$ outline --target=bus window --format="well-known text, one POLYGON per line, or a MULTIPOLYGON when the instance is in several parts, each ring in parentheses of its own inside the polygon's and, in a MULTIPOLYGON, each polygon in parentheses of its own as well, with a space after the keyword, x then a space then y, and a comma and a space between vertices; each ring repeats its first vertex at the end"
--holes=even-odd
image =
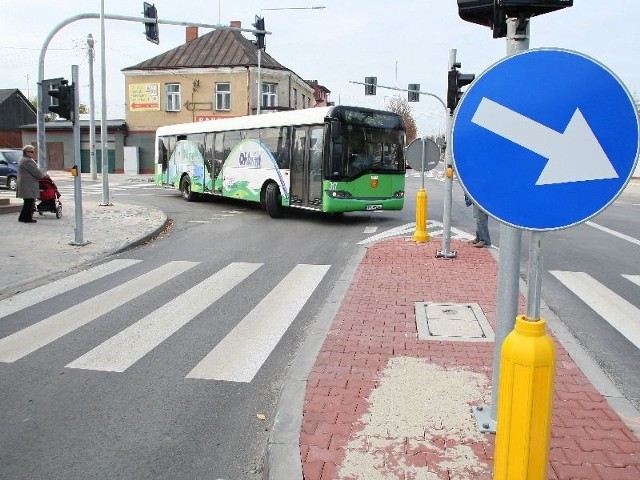
POLYGON ((271 152, 279 168, 284 169, 288 169, 290 166, 290 148, 289 127, 276 127, 272 128, 263 128, 260 133, 260 138, 263 143, 271 152))
POLYGON ((197 134, 188 134, 186 140, 187 140, 191 142, 195 145, 196 145, 198 149, 201 154, 204 154, 205 146, 205 136, 202 132, 197 134))
MULTIPOLYGON (((366 172, 387 171, 404 171, 403 161, 397 161, 402 158, 403 132, 396 130, 383 131, 357 126, 348 126, 343 133, 342 140, 343 149, 341 174, 351 179, 366 172)), ((336 151, 334 147, 334 164, 337 164, 336 151)))
POLYGON ((166 166, 168 162, 168 144, 169 142, 167 137, 163 137, 158 139, 158 154, 157 163, 162 165, 164 170, 166 170, 166 166))
POLYGON ((258 141, 260 140, 260 130, 258 129, 250 129, 252 130, 248 130, 244 131, 244 136, 241 138, 246 139, 250 139, 258 141))
POLYGON ((213 155, 214 133, 208 133, 205 135, 204 156, 205 167, 211 177, 214 178, 215 176, 213 160, 213 155))
POLYGON ((223 148, 223 155, 225 160, 228 157, 230 153, 237 145, 241 140, 242 136, 240 131, 228 131, 224 133, 223 148))
POLYGON ((166 137, 168 138, 168 156, 169 160, 171 160, 176 146, 176 138, 175 136, 166 137))
POLYGON ((216 178, 218 176, 222 168, 225 158, 223 146, 224 133, 216 133, 215 136, 214 148, 214 152, 213 156, 215 164, 214 169, 214 174, 216 178))

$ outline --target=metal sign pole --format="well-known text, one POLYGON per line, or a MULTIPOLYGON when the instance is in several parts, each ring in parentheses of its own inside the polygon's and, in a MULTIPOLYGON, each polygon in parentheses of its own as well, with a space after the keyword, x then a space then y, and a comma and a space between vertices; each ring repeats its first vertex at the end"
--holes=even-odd
MULTIPOLYGON (((447 111, 446 119, 445 156, 445 173, 446 173, 444 185, 445 188, 443 214, 443 227, 442 250, 436 252, 436 257, 451 259, 457 256, 456 252, 450 251, 451 239, 451 214, 452 202, 453 176, 451 142, 452 130, 452 119, 453 111, 447 111)), ((450 49, 449 54, 449 70, 451 70, 456 62, 457 49, 450 49)))
POLYGON ((75 214, 74 241, 70 245, 81 246, 85 245, 89 242, 84 242, 83 237, 83 219, 82 202, 81 173, 80 136, 79 105, 79 69, 78 65, 72 65, 72 79, 74 100, 72 105, 74 105, 72 114, 73 134, 74 170, 76 173, 74 180, 74 198, 75 214))
MULTIPOLYGON (((502 345, 507 335, 513 331, 518 311, 520 262, 522 235, 522 230, 505 224, 501 222, 500 230, 499 268, 497 294, 495 344, 493 361, 492 394, 490 409, 486 407, 477 407, 476 414, 481 432, 496 432, 501 354, 502 345)), ((516 18, 507 18, 506 57, 528 50, 530 37, 528 19, 524 31, 519 31, 520 20, 516 18)))

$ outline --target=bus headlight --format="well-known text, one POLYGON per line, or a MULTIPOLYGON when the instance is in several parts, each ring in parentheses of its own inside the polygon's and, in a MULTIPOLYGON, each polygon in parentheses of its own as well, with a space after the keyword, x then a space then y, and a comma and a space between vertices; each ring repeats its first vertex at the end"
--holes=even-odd
POLYGON ((403 198, 404 196, 404 191, 397 191, 393 193, 393 197, 396 198, 403 198))

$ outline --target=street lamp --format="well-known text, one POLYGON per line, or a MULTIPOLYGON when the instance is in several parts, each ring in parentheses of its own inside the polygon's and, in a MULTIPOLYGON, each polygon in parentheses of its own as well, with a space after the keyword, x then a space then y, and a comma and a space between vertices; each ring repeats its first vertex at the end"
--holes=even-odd
POLYGON ((323 6, 312 6, 310 7, 289 7, 269 8, 265 8, 261 9, 261 15, 259 16, 262 16, 262 11, 268 11, 289 10, 315 10, 324 9, 327 7, 323 6))
MULTIPOLYGON (((257 41, 258 53, 258 68, 257 77, 258 75, 257 102, 256 113, 261 114, 262 94, 261 69, 261 54, 263 49, 264 48, 260 46, 259 41, 257 41)), ((260 8, 260 15, 256 19, 256 25, 259 17, 262 27, 264 28, 264 22, 263 11, 297 10, 316 10, 325 9, 325 6, 312 6, 308 7, 288 7, 266 8, 260 8)))

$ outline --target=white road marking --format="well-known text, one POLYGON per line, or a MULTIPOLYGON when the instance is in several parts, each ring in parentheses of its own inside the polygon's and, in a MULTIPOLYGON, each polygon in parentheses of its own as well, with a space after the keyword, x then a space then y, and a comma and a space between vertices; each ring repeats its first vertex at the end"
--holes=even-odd
MULTIPOLYGON (((364 245, 388 238, 414 233, 416 226, 415 222, 411 222, 379 233, 358 242, 358 245, 364 245)), ((432 220, 428 220, 427 225, 427 229, 430 236, 439 236, 443 234, 443 229, 444 225, 440 222, 432 220), (429 229, 435 229, 430 231, 429 229)), ((467 240, 474 238, 474 236, 452 226, 450 229, 451 234, 459 238, 467 240)))
POLYGON ((640 275, 627 275, 623 274, 622 276, 628 280, 634 283, 639 286, 640 286, 640 275))
POLYGON ((259 268, 262 263, 232 263, 207 279, 127 328, 79 358, 67 365, 66 367, 104 371, 123 372, 149 352, 156 347, 259 268))
POLYGON ((254 377, 307 301, 330 267, 329 265, 297 265, 200 363, 186 377, 191 378, 244 382, 250 382, 254 377))
POLYGON ((0 339, 0 362, 11 363, 29 354, 86 324, 106 313, 149 291, 167 281, 195 266, 198 262, 174 261, 160 267, 79 304, 6 337, 0 339))
POLYGON ((584 272, 558 271, 549 271, 554 276, 599 315, 604 319, 636 346, 640 349, 640 310, 620 296, 584 272))
POLYGON ((64 293, 115 272, 140 262, 140 260, 124 259, 114 260, 109 262, 52 282, 32 290, 20 293, 4 300, 0 301, 0 319, 16 312, 64 293))
POLYGON ((387 238, 400 235, 411 232, 415 229, 415 223, 412 222, 390 229, 367 238, 357 243, 360 245, 370 243, 387 238))
POLYGON ((640 246, 640 240, 634 238, 619 232, 610 229, 590 221, 586 221, 585 224, 600 230, 639 246, 640 246))

